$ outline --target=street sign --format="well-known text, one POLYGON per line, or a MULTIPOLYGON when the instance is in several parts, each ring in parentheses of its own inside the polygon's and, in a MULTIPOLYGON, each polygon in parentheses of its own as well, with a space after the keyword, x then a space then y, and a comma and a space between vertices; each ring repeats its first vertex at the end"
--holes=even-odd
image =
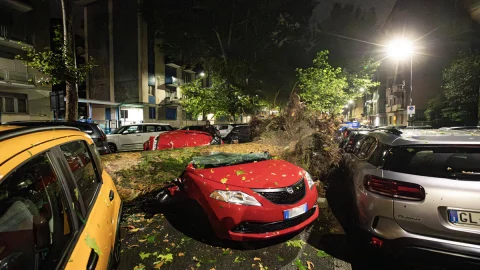
POLYGON ((410 115, 415 114, 415 105, 411 105, 407 106, 407 114, 410 115))
POLYGON ((360 123, 356 121, 355 121, 353 122, 352 123, 352 128, 359 128, 360 127, 360 123))

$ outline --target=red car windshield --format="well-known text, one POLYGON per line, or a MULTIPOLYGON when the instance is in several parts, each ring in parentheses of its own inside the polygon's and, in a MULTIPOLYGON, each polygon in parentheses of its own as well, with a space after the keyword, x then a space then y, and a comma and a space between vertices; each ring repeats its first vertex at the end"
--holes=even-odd
POLYGON ((267 152, 262 153, 241 154, 223 153, 218 153, 206 156, 196 157, 193 158, 193 166, 196 168, 201 168, 203 169, 208 168, 221 167, 241 164, 254 162, 259 161, 269 160, 273 157, 267 152))

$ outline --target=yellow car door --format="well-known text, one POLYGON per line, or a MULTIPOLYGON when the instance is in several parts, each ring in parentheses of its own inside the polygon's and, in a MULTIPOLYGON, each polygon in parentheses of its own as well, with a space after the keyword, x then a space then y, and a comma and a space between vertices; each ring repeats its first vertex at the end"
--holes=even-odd
POLYGON ((74 209, 79 221, 78 239, 73 247, 66 264, 66 269, 105 269, 114 267, 118 261, 118 240, 117 233, 120 215, 121 201, 112 180, 103 169, 95 147, 89 139, 85 138, 72 141, 59 145, 55 152, 57 159, 65 174, 73 200, 77 202, 79 209, 74 209))

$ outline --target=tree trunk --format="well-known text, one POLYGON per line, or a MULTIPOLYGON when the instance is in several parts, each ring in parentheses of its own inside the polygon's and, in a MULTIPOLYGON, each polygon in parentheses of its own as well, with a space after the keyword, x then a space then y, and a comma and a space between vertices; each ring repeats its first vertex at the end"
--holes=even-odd
MULTIPOLYGON (((75 42, 74 38, 73 23, 73 0, 61 0, 62 10, 63 27, 64 47, 63 56, 65 61, 68 68, 76 69, 75 42)), ((78 121, 78 93, 77 84, 75 78, 67 78, 65 82, 66 84, 66 121, 78 121)))

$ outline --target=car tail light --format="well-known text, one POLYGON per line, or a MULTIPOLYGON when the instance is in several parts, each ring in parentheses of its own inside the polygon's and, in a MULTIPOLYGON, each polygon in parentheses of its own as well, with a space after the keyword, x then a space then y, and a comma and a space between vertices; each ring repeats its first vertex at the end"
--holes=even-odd
POLYGON ((99 139, 99 141, 107 141, 107 137, 105 136, 100 136, 99 139))
POLYGON ((349 137, 348 136, 348 131, 344 131, 343 136, 345 138, 349 137))
POLYGON ((148 151, 149 149, 149 140, 148 140, 144 142, 143 147, 144 151, 148 151))
POLYGON ((364 179, 364 187, 370 192, 378 194, 389 197, 402 199, 416 201, 421 201, 425 199, 425 191, 423 187, 419 185, 411 183, 392 180, 370 175, 366 175, 364 179))
POLYGON ((378 248, 382 248, 383 246, 383 241, 375 237, 372 237, 371 240, 371 242, 369 243, 373 244, 371 245, 378 248))

